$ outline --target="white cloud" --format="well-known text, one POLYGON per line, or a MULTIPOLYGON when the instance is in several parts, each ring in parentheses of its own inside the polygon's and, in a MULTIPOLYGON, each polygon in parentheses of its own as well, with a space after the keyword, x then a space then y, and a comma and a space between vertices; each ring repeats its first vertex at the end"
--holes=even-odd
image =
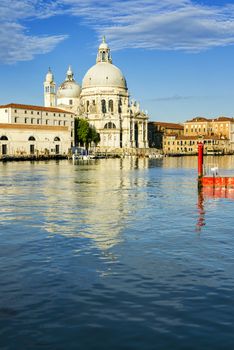
MULTIPOLYGON (((55 47, 58 44, 66 38, 66 35, 46 35, 41 36, 31 35, 26 27, 20 23, 23 21, 26 22, 38 18, 44 18, 53 13, 54 5, 51 5, 51 11, 49 11, 50 5, 48 1, 46 6, 43 1, 37 0, 17 0, 11 1, 5 0, 1 0, 0 7, 0 16, 1 20, 0 25, 0 62, 10 64, 20 61, 30 60, 34 58, 35 55, 42 54, 52 51, 55 47)), ((58 10, 58 6, 56 6, 56 11, 58 10)))
POLYGON ((234 45, 234 5, 227 4, 222 6, 203 5, 192 0, 65 0, 0 0, 0 61, 6 63, 32 59, 37 54, 50 52, 57 45, 67 37, 67 35, 46 35, 42 36, 32 35, 29 30, 31 20, 42 20, 54 16, 71 16, 76 17, 88 26, 95 30, 98 36, 106 35, 109 43, 113 49, 136 48, 166 50, 179 50, 187 52, 198 52, 220 46, 234 45))
POLYGON ((114 49, 133 48, 138 48, 168 50, 180 50, 190 52, 197 52, 219 46, 225 46, 234 44, 234 5, 214 6, 205 6, 189 0, 163 0, 159 1, 151 0, 114 0, 110 1, 102 0, 97 1, 93 0, 61 0, 62 3, 67 6, 66 12, 74 16, 82 17, 87 24, 95 29, 100 36, 106 34, 114 49))

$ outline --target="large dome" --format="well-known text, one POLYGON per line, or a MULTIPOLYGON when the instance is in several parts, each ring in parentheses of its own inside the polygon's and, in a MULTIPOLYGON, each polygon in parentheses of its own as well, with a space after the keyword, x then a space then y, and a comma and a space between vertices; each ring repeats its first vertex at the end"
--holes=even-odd
POLYGON ((114 65, 112 63, 106 62, 98 62, 88 70, 86 74, 83 79, 82 86, 82 90, 83 88, 98 87, 111 87, 122 88, 127 89, 127 85, 126 80, 119 68, 118 68, 114 65))
POLYGON ((78 98, 80 95, 81 89, 79 85, 74 81, 66 81, 62 83, 58 89, 57 93, 57 97, 60 98, 78 98))

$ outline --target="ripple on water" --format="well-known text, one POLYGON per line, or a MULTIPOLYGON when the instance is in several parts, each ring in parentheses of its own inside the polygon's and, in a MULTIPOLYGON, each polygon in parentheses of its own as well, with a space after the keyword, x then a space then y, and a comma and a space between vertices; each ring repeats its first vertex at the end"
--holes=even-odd
MULTIPOLYGON (((7 350, 44 349, 147 349, 232 349, 234 341, 233 330, 233 250, 234 238, 232 230, 233 202, 227 199, 200 198, 196 191, 196 159, 164 159, 159 162, 153 160, 131 159, 101 160, 91 164, 73 166, 69 161, 41 163, 18 163, 0 164, 0 192, 1 196, 0 213, 0 347, 7 350)), ((221 166, 225 165, 224 160, 219 159, 221 166)), ((230 170, 230 157, 226 165, 230 170)))

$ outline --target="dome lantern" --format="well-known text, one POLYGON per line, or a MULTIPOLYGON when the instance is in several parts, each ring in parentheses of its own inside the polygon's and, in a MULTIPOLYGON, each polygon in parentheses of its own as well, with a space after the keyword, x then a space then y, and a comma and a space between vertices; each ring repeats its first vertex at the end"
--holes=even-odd
POLYGON ((109 46, 108 45, 106 42, 105 36, 103 36, 102 41, 102 42, 99 47, 97 56, 96 63, 103 62, 107 62, 112 63, 112 60, 109 46))
POLYGON ((74 81, 74 76, 71 66, 69 65, 66 75, 66 81, 74 81))

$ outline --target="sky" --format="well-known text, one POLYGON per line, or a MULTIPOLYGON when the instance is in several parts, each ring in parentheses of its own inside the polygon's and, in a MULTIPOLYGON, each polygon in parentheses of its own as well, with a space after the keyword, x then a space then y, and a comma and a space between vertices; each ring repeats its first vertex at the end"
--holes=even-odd
POLYGON ((181 122, 199 116, 213 118, 221 115, 234 117, 234 4, 232 0, 117 0, 1 0, 0 5, 0 104, 19 103, 43 105, 43 82, 49 66, 52 69, 57 87, 64 81, 68 65, 72 66, 76 80, 80 85, 87 70, 95 63, 97 51, 101 39, 104 34, 112 52, 113 63, 120 68, 126 78, 131 98, 140 102, 141 108, 148 112, 150 120, 176 122, 181 122))

